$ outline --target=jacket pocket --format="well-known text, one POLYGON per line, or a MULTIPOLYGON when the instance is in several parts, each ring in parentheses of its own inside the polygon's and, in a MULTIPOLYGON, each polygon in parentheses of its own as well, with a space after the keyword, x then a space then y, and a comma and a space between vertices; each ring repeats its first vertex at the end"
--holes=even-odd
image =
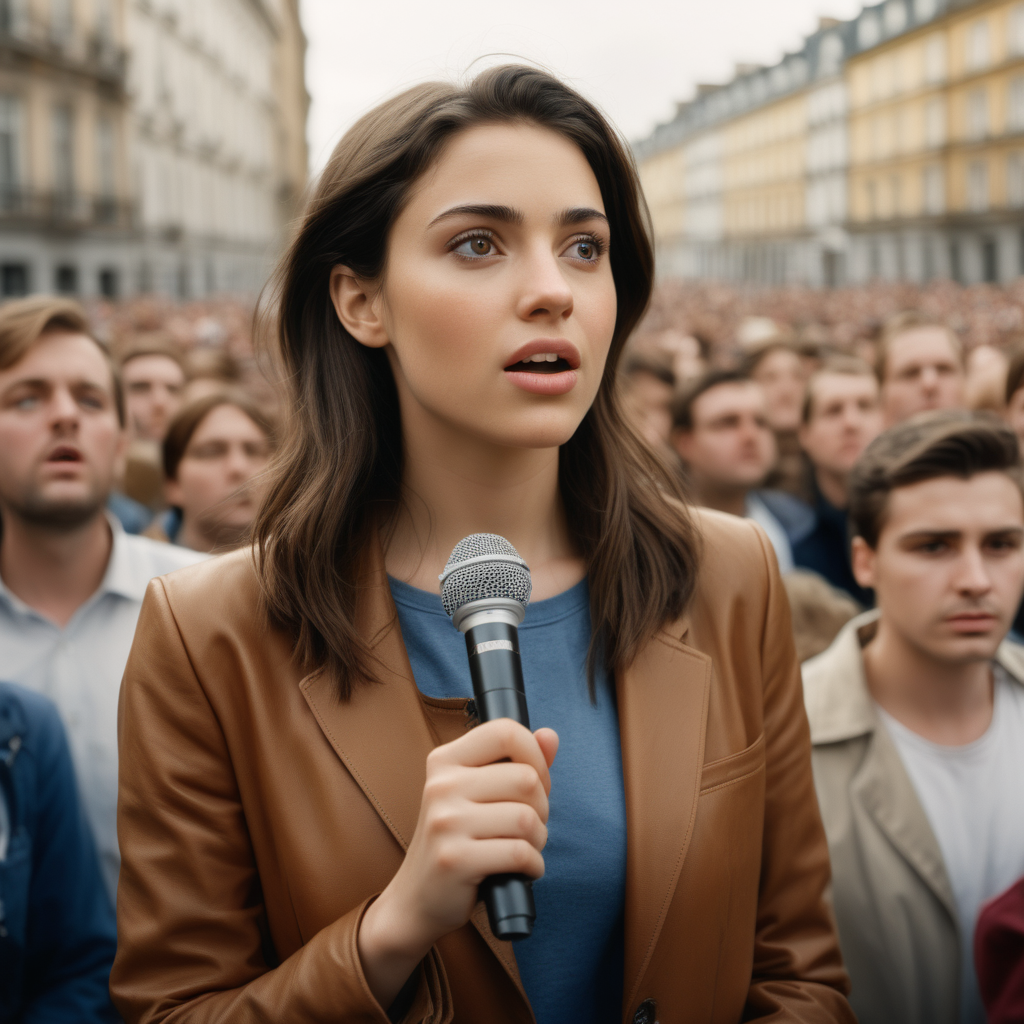
POLYGON ((703 769, 701 779, 701 794, 716 790, 740 781, 763 769, 765 762, 765 742, 763 731, 754 742, 739 752, 706 764, 703 769))

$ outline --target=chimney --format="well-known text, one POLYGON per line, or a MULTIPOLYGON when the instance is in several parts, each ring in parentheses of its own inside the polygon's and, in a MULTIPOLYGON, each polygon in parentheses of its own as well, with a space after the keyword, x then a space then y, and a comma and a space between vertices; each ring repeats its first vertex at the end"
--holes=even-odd
POLYGON ((830 17, 821 16, 818 20, 818 30, 819 32, 835 28, 841 25, 842 23, 841 19, 830 17))

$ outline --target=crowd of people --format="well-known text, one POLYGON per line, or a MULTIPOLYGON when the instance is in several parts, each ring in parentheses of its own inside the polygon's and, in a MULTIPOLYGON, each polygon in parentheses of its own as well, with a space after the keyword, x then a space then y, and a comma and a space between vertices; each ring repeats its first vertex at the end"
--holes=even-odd
MULTIPOLYGON (((1024 439, 1024 318, 1013 290, 891 286, 841 292, 735 293, 721 286, 687 287, 664 284, 620 365, 621 405, 636 429, 678 475, 695 504, 755 521, 770 540, 789 596, 813 745, 815 782, 832 860, 832 901, 856 1012, 863 1022, 1007 1022, 1024 1018, 1024 679, 1024 505, 1018 444, 1024 439)), ((113 909, 120 863, 116 825, 118 688, 149 579, 247 543, 281 431, 278 392, 254 359, 244 306, 177 307, 146 301, 85 311, 70 300, 35 296, 0 306, 0 988, 0 1020, 118 1020, 106 986, 116 944, 113 909)))

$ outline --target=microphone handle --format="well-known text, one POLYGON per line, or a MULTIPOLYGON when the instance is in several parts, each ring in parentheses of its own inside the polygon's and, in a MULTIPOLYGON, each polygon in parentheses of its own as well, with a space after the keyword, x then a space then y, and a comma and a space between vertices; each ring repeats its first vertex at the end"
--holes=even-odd
MULTIPOLYGON (((465 635, 477 714, 481 723, 504 717, 512 719, 529 728, 529 722, 516 627, 503 622, 486 622, 468 629, 465 635)), ((499 939, 513 942, 530 936, 536 915, 531 880, 522 874, 502 874, 487 877, 479 888, 485 903, 492 932, 499 939)))

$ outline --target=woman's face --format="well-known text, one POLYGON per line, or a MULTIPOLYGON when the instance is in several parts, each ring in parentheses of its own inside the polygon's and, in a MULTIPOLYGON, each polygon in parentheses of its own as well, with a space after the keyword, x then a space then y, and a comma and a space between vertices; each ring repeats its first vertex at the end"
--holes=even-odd
MULTIPOLYGON (((454 138, 437 163, 416 184, 408 202, 392 228, 382 289, 366 302, 381 322, 378 334, 353 332, 365 343, 386 345, 398 388, 405 433, 440 428, 461 437, 506 446, 547 449, 569 440, 597 395, 614 330, 617 302, 608 254, 610 234, 598 183, 581 150, 558 134, 540 127, 496 125, 473 128, 454 138)), ((337 269, 331 287, 339 305, 337 269)))
POLYGON ((177 479, 167 483, 168 502, 183 509, 183 529, 199 532, 213 547, 236 544, 251 525, 263 496, 263 481, 257 476, 266 466, 271 453, 268 440, 259 426, 235 405, 222 404, 210 411, 195 429, 178 467, 177 479))

